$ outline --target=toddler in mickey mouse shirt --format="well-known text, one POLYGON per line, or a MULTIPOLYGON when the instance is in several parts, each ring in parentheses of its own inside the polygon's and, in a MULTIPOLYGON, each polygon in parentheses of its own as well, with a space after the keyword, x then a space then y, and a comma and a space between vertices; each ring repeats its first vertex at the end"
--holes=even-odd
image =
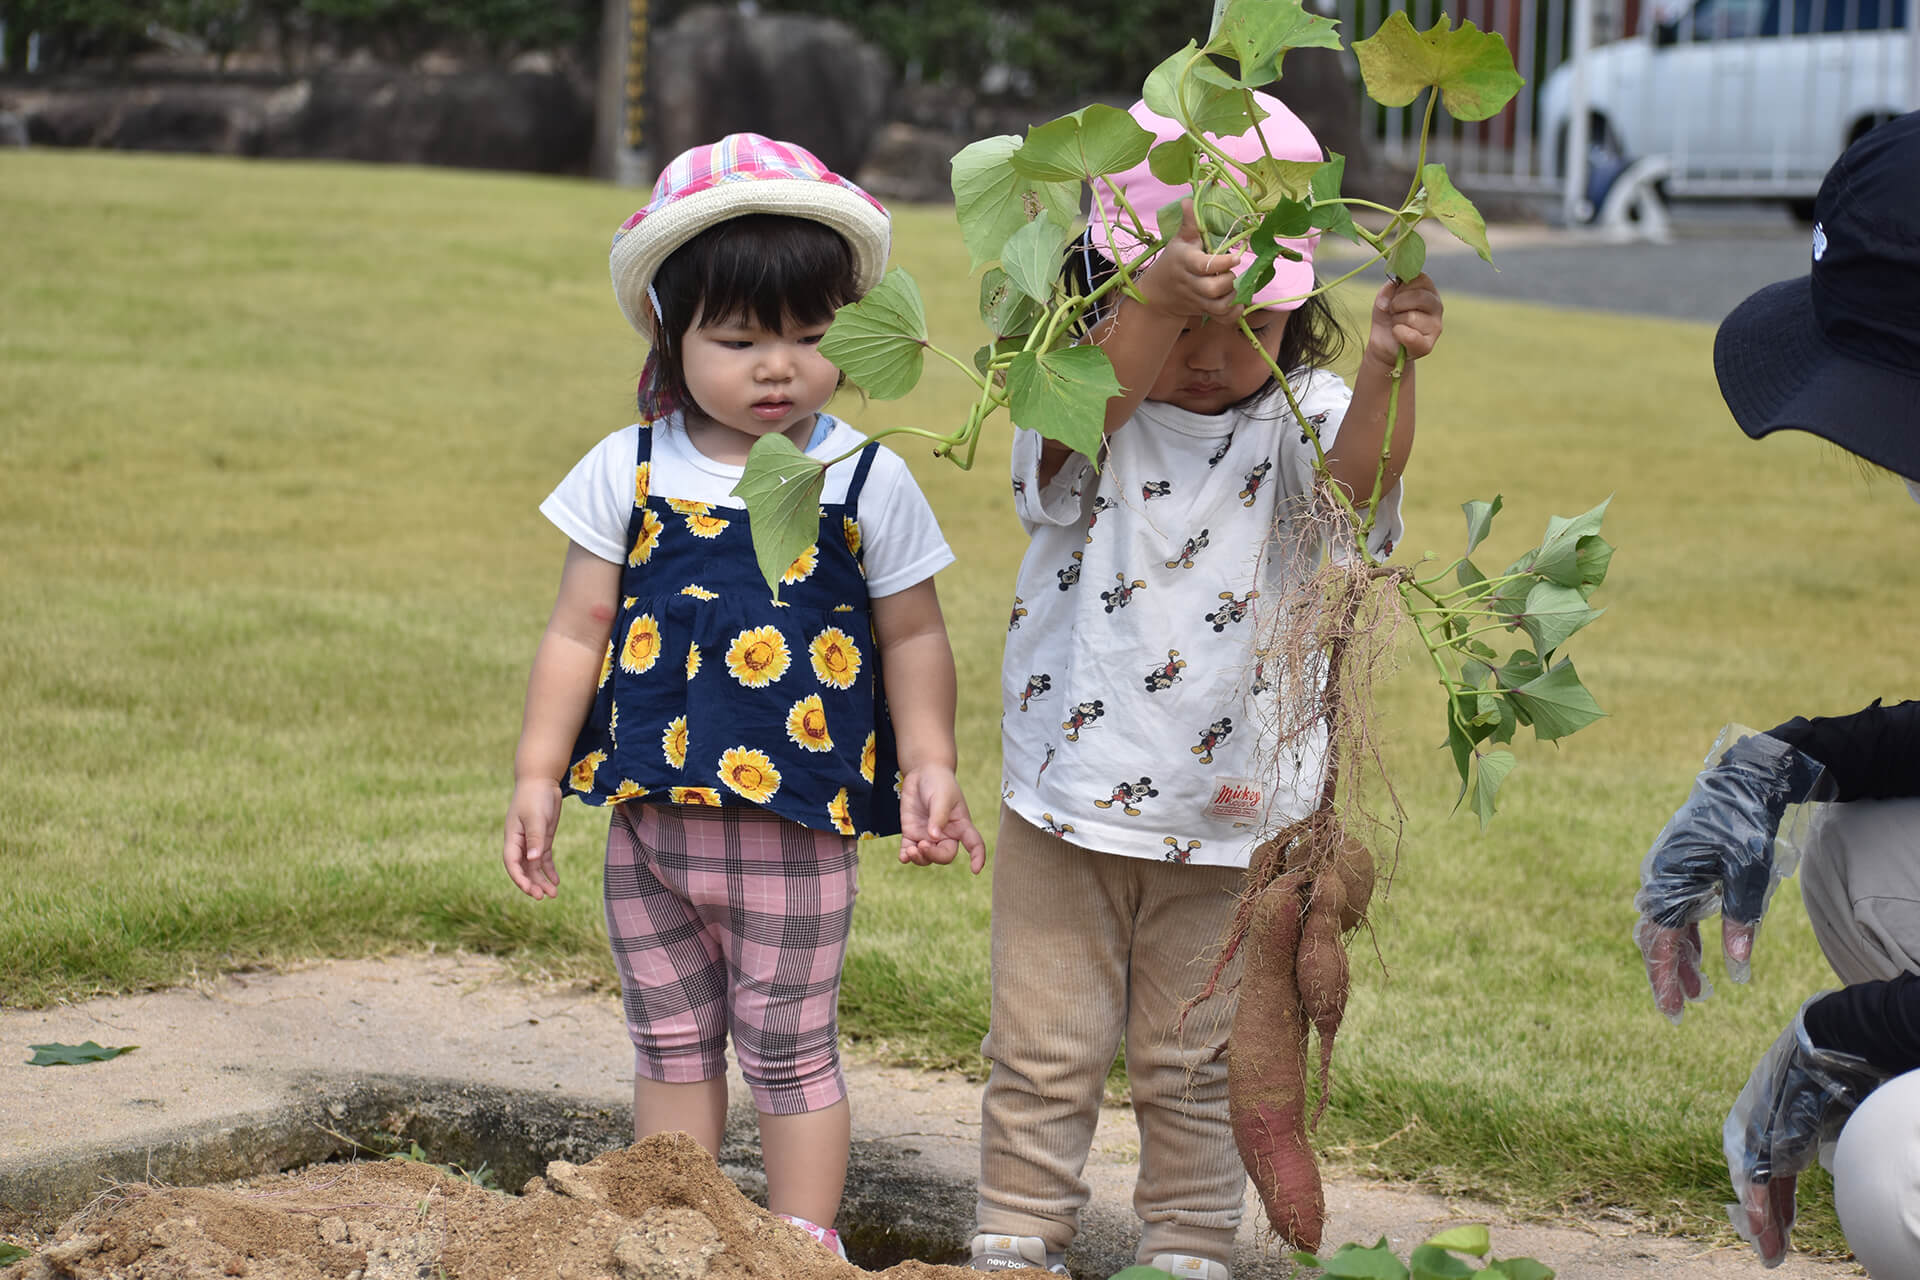
MULTIPOLYGON (((1180 236, 1135 273, 1145 304, 1125 299, 1092 330, 1126 391, 1109 402, 1100 465, 1030 431, 1017 432, 1012 460, 1016 510, 1031 537, 1016 586, 1003 667, 1003 802, 994 877, 991 1029, 984 1048, 993 1065, 983 1101, 982 1169, 970 1268, 1066 1272, 1063 1257, 1088 1194, 1082 1175, 1108 1069, 1123 1038, 1142 1148, 1134 1205, 1144 1221, 1139 1261, 1177 1275, 1226 1280, 1245 1179, 1228 1123, 1224 1063, 1213 1060, 1216 1043, 1180 1042, 1177 1014, 1207 972, 1203 957, 1225 930, 1258 829, 1311 809, 1322 779, 1321 753, 1261 750, 1262 709, 1277 697, 1253 651, 1257 627, 1319 544, 1303 514, 1314 486, 1314 450, 1263 359, 1236 326, 1236 258, 1205 252, 1189 202, 1180 236)), ((1336 325, 1313 289, 1311 239, 1256 295, 1247 320, 1326 448, 1329 473, 1363 506, 1372 495, 1398 347, 1414 360, 1430 352, 1441 331, 1441 301, 1426 276, 1385 287, 1376 299, 1354 389, 1328 368, 1340 345, 1336 325)), ((1266 117, 1253 131, 1214 141, 1237 159, 1323 160, 1312 133, 1275 98, 1253 95, 1266 117)), ((1103 184, 1087 236, 1069 264, 1090 280, 1141 251, 1103 184)), ((1407 364, 1371 550, 1387 552, 1400 531, 1398 478, 1414 436, 1413 365, 1407 364)), ((1150 214, 1179 196, 1141 164, 1112 178, 1132 209, 1150 214)), ((1131 114, 1162 142, 1183 131, 1140 103, 1131 114)))

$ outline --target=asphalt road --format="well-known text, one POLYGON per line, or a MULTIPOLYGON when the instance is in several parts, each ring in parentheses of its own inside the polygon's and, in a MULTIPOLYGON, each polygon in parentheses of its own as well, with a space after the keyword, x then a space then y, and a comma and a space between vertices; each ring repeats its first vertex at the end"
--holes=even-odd
POLYGON ((1691 211, 1675 208, 1675 240, 1665 244, 1604 242, 1592 233, 1515 229, 1504 244, 1495 228, 1495 270, 1469 252, 1432 253, 1427 269, 1444 292, 1718 323, 1738 302, 1763 285, 1806 273, 1809 263, 1810 229, 1795 224, 1781 211, 1756 208, 1691 211))

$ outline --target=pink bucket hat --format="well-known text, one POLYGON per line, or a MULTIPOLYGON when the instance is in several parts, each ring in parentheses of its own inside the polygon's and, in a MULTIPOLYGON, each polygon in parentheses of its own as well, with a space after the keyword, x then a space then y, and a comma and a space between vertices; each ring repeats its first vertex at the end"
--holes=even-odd
MULTIPOLYGON (((1271 156, 1276 159, 1317 163, 1327 158, 1309 129, 1290 109, 1267 93, 1253 92, 1253 100, 1268 116, 1257 127, 1231 139, 1207 135, 1226 154, 1246 164, 1271 156)), ((1131 264, 1145 245, 1131 230, 1131 222, 1104 181, 1094 183, 1095 196, 1090 226, 1094 247, 1131 264)), ((1272 309, 1291 310, 1301 305, 1299 299, 1314 287, 1312 261, 1317 233, 1301 239, 1282 239, 1279 243, 1302 254, 1301 262, 1276 257, 1274 278, 1254 296, 1257 302, 1279 304, 1272 309)), ((1168 185, 1153 174, 1147 159, 1111 177, 1110 181, 1122 191, 1135 211, 1150 223, 1158 209, 1190 194, 1188 187, 1168 185)), ((1129 109, 1134 120, 1154 135, 1156 145, 1183 136, 1184 128, 1176 121, 1150 110, 1142 100, 1129 109)), ((1252 261, 1252 253, 1243 251, 1235 267, 1237 273, 1252 261)))
POLYGON ((629 217, 614 234, 610 256, 611 281, 621 310, 634 329, 651 338, 649 290, 659 266, 675 250, 700 233, 731 218, 756 213, 785 215, 818 221, 843 235, 853 250, 857 290, 864 295, 883 275, 890 247, 890 218, 882 205, 854 183, 834 173, 805 148, 752 133, 738 133, 682 153, 658 176, 649 203, 629 217))

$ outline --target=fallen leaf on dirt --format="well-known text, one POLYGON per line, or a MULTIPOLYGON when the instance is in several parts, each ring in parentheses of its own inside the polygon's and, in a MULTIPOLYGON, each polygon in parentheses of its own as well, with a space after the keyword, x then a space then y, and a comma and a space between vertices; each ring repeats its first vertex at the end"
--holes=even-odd
POLYGON ((79 1065, 92 1062, 105 1061, 131 1051, 139 1046, 106 1047, 89 1040, 78 1046, 55 1043, 26 1046, 36 1052, 26 1065, 37 1066, 79 1065))

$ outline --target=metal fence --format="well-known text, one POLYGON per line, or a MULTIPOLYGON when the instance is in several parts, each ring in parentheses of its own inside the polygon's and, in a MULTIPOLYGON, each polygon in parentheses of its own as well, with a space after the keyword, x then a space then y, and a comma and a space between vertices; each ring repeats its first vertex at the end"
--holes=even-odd
MULTIPOLYGON (((1370 34, 1396 9, 1424 30, 1445 13, 1504 35, 1526 84, 1509 107, 1485 122, 1462 122, 1438 110, 1428 158, 1443 161, 1464 189, 1555 197, 1574 221, 1590 218, 1606 189, 1625 173, 1674 197, 1811 198, 1827 168, 1856 136, 1876 122, 1920 107, 1920 23, 1913 19, 1918 0, 1334 0, 1332 11, 1350 39, 1370 34)), ((1393 111, 1363 100, 1378 146, 1390 161, 1413 164, 1421 104, 1393 111)))

